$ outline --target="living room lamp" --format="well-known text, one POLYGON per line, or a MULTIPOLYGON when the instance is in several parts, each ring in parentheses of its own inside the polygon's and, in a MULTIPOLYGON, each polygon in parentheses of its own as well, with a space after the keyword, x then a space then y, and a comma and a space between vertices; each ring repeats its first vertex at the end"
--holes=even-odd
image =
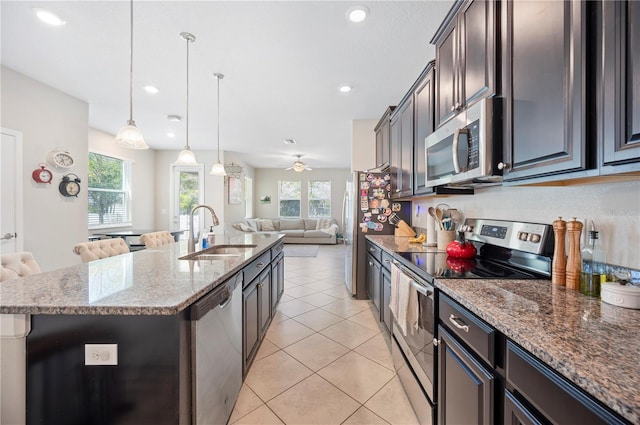
POLYGON ((226 172, 224 166, 220 160, 220 109, 220 80, 224 78, 224 75, 220 73, 214 73, 213 75, 217 82, 217 162, 213 166, 210 172, 211 175, 220 176, 226 176, 226 172))
POLYGON ((140 129, 137 128, 133 119, 133 38, 133 0, 131 0, 130 5, 130 88, 130 94, 129 98, 130 102, 130 115, 126 125, 119 130, 114 140, 117 145, 127 148, 134 149, 148 149, 149 147, 145 142, 143 135, 140 129))
POLYGON ((189 43, 195 42, 195 36, 187 32, 183 32, 179 34, 186 42, 187 47, 186 86, 186 114, 185 118, 186 122, 186 144, 183 150, 179 154, 177 159, 175 162, 176 165, 197 165, 194 153, 191 150, 189 144, 189 43))

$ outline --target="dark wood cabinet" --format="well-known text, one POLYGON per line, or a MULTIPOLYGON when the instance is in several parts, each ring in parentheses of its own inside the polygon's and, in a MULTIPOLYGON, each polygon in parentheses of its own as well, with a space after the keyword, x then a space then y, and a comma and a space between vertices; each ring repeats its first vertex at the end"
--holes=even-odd
POLYGON ((504 152, 504 181, 584 170, 593 162, 586 127, 588 107, 586 97, 586 2, 579 1, 547 2, 504 2, 506 24, 503 44, 506 106, 504 152))
POLYGON ((512 341, 508 341, 506 349, 506 383, 507 387, 505 420, 505 424, 511 423, 514 417, 526 424, 531 423, 553 423, 562 424, 567 423, 594 424, 622 424, 627 423, 580 389, 512 341))
POLYGON ((391 281, 391 275, 388 269, 383 267, 381 273, 382 302, 382 312, 381 316, 384 323, 388 331, 391 332, 392 322, 392 316, 390 308, 391 281))
POLYGON ((427 188, 426 183, 425 138, 433 132, 434 124, 434 63, 432 60, 428 65, 423 72, 414 93, 414 142, 413 191, 414 194, 424 194, 433 192, 431 188, 427 188))
POLYGON ((247 375, 246 374, 260 345, 260 343, 271 321, 272 314, 271 295, 271 268, 268 267, 250 282, 243 290, 243 375, 247 375))
POLYGON ((598 144, 601 150, 601 158, 600 165, 602 174, 611 174, 623 172, 640 171, 640 3, 633 1, 604 1, 599 4, 598 14, 600 21, 598 37, 601 43, 597 63, 602 65, 596 69, 598 74, 597 80, 602 87, 597 91, 600 98, 598 102, 598 144))
POLYGON ((532 412, 527 409, 511 392, 505 390, 504 409, 504 425, 542 425, 542 422, 539 421, 532 412))
POLYGON ((389 106, 374 129, 376 137, 376 168, 381 169, 386 169, 390 164, 390 120, 391 114, 395 108, 395 106, 389 106))
POLYGON ((380 292, 381 284, 381 265, 370 253, 367 256, 366 281, 366 289, 368 297, 373 303, 376 309, 380 312, 381 308, 381 296, 380 292))
POLYGON ((414 131, 413 126, 414 120, 413 91, 411 90, 403 99, 400 104, 394 111, 391 117, 390 128, 390 161, 391 183, 391 198, 397 198, 413 195, 412 169, 413 165, 413 151, 414 131))
POLYGON ((273 317, 278 303, 281 297, 284 292, 284 254, 279 254, 272 263, 271 280, 271 311, 273 317))
POLYGON ((431 41, 436 47, 436 126, 438 127, 478 100, 496 93, 497 46, 496 41, 496 20, 498 11, 496 2, 491 0, 467 0, 454 5, 431 41))
POLYGON ((439 343, 438 354, 439 358, 438 373, 439 398, 438 405, 438 421, 439 425, 454 424, 494 424, 494 413, 495 407, 494 400, 495 377, 493 373, 480 362, 442 326, 438 326, 439 343))

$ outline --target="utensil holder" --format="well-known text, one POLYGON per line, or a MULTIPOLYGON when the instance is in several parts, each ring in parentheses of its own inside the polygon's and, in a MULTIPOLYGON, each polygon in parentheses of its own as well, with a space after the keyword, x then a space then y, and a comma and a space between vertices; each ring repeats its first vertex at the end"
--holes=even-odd
POLYGON ((437 246, 438 250, 445 250, 447 246, 451 241, 455 240, 455 230, 438 230, 437 233, 437 246))

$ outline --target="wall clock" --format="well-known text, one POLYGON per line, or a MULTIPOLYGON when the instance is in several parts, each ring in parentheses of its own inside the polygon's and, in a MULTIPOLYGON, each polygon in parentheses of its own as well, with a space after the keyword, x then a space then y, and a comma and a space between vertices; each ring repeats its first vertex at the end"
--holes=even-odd
POLYGON ((68 169, 74 166, 75 160, 73 156, 67 151, 58 150, 54 150, 48 153, 47 160, 50 164, 63 169, 68 169))
POLYGON ((32 174, 32 178, 38 183, 47 183, 51 184, 53 176, 52 172, 46 168, 45 164, 40 164, 40 168, 33 171, 32 174))
POLYGON ((81 179, 76 175, 71 173, 64 176, 62 180, 59 185, 59 190, 62 195, 66 197, 70 197, 74 196, 77 197, 80 191, 80 185, 81 179))

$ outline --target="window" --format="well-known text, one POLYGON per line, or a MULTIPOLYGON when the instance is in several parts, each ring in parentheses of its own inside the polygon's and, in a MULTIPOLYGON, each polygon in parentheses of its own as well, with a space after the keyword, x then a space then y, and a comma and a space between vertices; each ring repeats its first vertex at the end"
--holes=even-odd
POLYGON ((131 162, 103 155, 90 152, 88 164, 88 225, 89 229, 127 226, 131 225, 131 192, 130 188, 131 178, 131 162))
POLYGON ((308 186, 308 199, 309 205, 308 207, 309 217, 331 217, 331 180, 310 180, 308 186))
POLYGON ((279 196, 279 217, 300 217, 301 205, 301 182, 299 181, 279 181, 279 188, 278 192, 279 196))

